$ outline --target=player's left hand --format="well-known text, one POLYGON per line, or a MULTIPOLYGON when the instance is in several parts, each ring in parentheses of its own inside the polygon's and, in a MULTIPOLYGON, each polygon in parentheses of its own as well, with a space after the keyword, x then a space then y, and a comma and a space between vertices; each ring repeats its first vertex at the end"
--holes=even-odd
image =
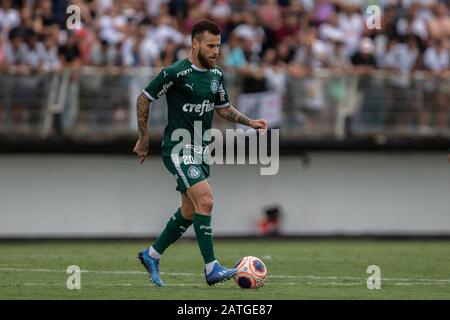
POLYGON ((255 129, 259 129, 258 131, 262 134, 264 134, 268 128, 268 122, 264 119, 255 119, 257 120, 252 120, 249 122, 249 126, 255 129))

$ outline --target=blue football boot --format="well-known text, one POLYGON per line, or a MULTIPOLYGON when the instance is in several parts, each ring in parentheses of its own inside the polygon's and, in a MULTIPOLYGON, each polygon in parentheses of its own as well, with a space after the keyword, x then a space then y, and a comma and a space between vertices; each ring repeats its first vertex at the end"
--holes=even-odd
POLYGON ((163 283, 161 279, 160 280, 159 269, 159 260, 151 257, 148 252, 148 249, 145 249, 138 253, 138 259, 144 266, 149 273, 151 282, 152 282, 158 287, 162 287, 163 283))
POLYGON ((231 278, 237 273, 237 269, 235 268, 228 269, 222 266, 217 262, 216 262, 211 272, 207 275, 206 274, 206 268, 205 271, 205 276, 207 284, 210 285, 210 286, 220 282, 225 281, 231 278))

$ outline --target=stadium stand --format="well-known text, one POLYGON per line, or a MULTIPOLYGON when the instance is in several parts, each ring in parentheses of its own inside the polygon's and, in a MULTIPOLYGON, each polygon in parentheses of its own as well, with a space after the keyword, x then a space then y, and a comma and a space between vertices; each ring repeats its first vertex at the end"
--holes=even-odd
MULTIPOLYGON (((381 144, 391 139, 416 138, 448 140, 450 84, 450 21, 448 1, 426 0, 383 0, 377 1, 347 0, 141 0, 24 1, 2 0, 0 11, 0 135, 38 137, 73 136, 92 139, 93 133, 118 137, 133 135, 136 128, 134 111, 136 98, 142 88, 161 68, 187 56, 190 43, 190 27, 200 19, 210 19, 219 24, 222 31, 221 67, 225 70, 228 90, 235 105, 248 115, 266 117, 274 128, 283 128, 282 139, 296 140, 303 138, 343 141, 368 137, 381 144), (79 6, 81 14, 81 28, 74 30, 67 30, 68 5, 79 6), (371 29, 367 22, 369 5, 377 5, 381 11, 379 28, 371 29)), ((158 140, 166 119, 164 108, 152 108, 151 124, 158 140)), ((229 125, 218 120, 216 125, 222 129, 229 125)))

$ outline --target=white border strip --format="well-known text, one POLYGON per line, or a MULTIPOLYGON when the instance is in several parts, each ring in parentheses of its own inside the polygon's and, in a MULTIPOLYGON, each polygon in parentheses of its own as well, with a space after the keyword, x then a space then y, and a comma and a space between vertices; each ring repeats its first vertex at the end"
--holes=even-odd
POLYGON ((142 91, 151 101, 155 101, 158 99, 153 98, 149 93, 144 90, 142 91))
POLYGON ((215 108, 222 108, 230 106, 230 103, 229 102, 221 105, 215 105, 215 108))

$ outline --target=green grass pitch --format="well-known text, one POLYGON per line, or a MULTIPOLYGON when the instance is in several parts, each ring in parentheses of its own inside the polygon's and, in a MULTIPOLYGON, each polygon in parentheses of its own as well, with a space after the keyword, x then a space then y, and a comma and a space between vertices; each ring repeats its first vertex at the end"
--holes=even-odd
POLYGON ((182 239, 166 251, 161 261, 162 278, 166 285, 163 289, 150 286, 144 267, 136 259, 137 252, 150 242, 132 241, 103 241, 22 242, 16 243, 0 242, 0 299, 169 299, 173 300, 230 299, 389 299, 450 299, 450 241, 323 240, 223 240, 215 242, 216 255, 224 265, 231 266, 240 256, 253 255, 263 259, 268 269, 268 279, 262 288, 255 290, 239 289, 233 280, 211 287, 206 284, 203 274, 203 264, 196 242, 182 239), (69 274, 65 271, 70 264, 81 267, 81 290, 68 290, 66 283, 69 274), (366 283, 368 277, 367 268, 371 264, 381 268, 381 289, 368 290, 366 283))

